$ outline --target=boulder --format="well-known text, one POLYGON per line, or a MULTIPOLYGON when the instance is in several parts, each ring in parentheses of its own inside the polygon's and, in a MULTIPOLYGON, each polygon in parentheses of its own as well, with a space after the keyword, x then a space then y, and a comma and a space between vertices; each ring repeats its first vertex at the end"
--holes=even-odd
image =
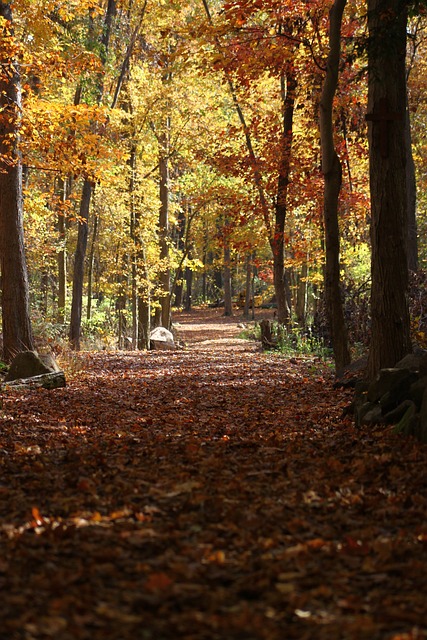
POLYGON ((407 355, 398 362, 396 363, 395 368, 402 369, 408 369, 412 371, 419 372, 421 366, 425 365, 427 353, 425 350, 420 349, 415 352, 407 355))
POLYGON ((173 335, 170 331, 163 327, 156 327, 150 334, 150 348, 156 350, 175 350, 176 347, 173 335))
POLYGON ((13 360, 4 381, 9 382, 18 379, 25 379, 44 374, 59 371, 57 364, 53 365, 54 360, 52 356, 45 356, 39 357, 37 353, 33 351, 25 351, 17 354, 13 360), (45 357, 45 362, 41 359, 45 357))
POLYGON ((414 436, 423 442, 427 442, 427 393, 426 356, 424 352, 415 356, 407 356, 393 368, 382 369, 374 381, 367 385, 360 381, 356 386, 355 398, 353 404, 356 422, 358 426, 364 425, 387 424, 395 425, 394 432, 414 436))

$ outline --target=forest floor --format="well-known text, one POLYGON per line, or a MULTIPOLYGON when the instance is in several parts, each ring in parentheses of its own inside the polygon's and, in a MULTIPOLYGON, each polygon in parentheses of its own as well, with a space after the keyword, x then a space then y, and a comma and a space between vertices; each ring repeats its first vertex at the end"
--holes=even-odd
POLYGON ((389 427, 356 429, 342 411, 349 402, 349 392, 334 389, 332 369, 314 358, 290 358, 261 352, 255 343, 238 339, 240 318, 222 318, 220 309, 177 315, 176 322, 186 348, 175 352, 96 352, 75 354, 66 360, 66 389, 4 392, 0 412, 0 638, 7 640, 283 640, 370 640, 427 638, 427 446, 394 435, 389 427))

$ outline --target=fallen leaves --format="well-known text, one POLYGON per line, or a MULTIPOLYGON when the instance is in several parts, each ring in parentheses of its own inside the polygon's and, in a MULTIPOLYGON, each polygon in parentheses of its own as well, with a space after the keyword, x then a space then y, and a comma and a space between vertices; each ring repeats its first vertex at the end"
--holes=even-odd
POLYGON ((0 581, 2 605, 0 638, 36 638, 124 640, 128 638, 206 640, 261 639, 415 639, 427 637, 425 594, 427 590, 426 448, 410 439, 401 440, 388 431, 356 430, 350 420, 340 418, 349 397, 333 389, 331 373, 299 358, 290 364, 279 357, 244 351, 210 351, 205 348, 200 352, 84 354, 85 368, 62 390, 5 394, 0 431, 0 581))

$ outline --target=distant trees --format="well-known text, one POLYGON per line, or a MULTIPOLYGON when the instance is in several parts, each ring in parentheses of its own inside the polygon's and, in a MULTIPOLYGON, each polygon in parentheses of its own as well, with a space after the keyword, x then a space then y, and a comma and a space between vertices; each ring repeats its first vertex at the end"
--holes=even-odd
MULTIPOLYGON (((109 302, 105 312, 116 332, 116 345, 148 346, 150 323, 170 324, 172 302, 189 306, 197 300, 225 300, 225 313, 233 313, 233 299, 244 294, 247 309, 257 286, 275 296, 278 321, 293 332, 296 323, 303 330, 322 314, 322 301, 326 298, 337 369, 349 362, 342 284, 352 280, 369 287, 369 248, 372 243, 372 323, 371 374, 410 349, 405 262, 416 266, 416 242, 407 240, 405 181, 413 185, 413 176, 402 177, 409 143, 404 93, 405 13, 398 0, 370 0, 368 41, 358 5, 351 0, 311 3, 243 0, 220 3, 165 2, 160 6, 147 0, 61 3, 14 1, 16 39, 9 28, 13 5, 1 1, 2 54, 0 208, 4 341, 8 352, 32 345, 22 232, 21 172, 24 165, 26 242, 32 300, 38 304, 39 319, 54 318, 74 348, 80 348, 81 326, 89 327, 98 308, 88 300, 86 318, 82 314, 86 296, 109 302), (366 104, 368 89, 363 45, 369 41, 369 108, 366 104), (12 325, 19 316, 16 343, 7 347, 12 325), (372 197, 372 234, 368 237, 369 189, 372 197), (15 63, 19 47, 22 78, 15 63), (22 80, 24 104, 20 105, 19 85, 22 80), (7 314, 12 307, 21 309, 17 316, 7 314), (369 126, 369 154, 366 131, 366 112, 369 126), (411 259, 405 258, 406 246, 411 247, 411 259), (12 219, 17 226, 13 233, 8 229, 12 219)), ((424 163, 421 107, 413 154, 417 167, 424 163)), ((411 64, 419 64, 422 57, 415 52, 411 64)), ((415 101, 413 84, 408 100, 415 101)), ((427 223, 420 214, 421 231, 427 223)))

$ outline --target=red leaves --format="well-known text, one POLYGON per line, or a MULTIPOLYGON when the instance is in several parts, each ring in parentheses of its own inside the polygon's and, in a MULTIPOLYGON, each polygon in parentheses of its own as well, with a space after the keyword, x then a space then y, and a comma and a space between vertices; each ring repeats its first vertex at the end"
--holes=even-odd
POLYGON ((332 376, 319 362, 259 353, 252 344, 239 341, 233 321, 211 316, 188 328, 181 316, 181 332, 193 349, 175 353, 100 353, 82 357, 82 369, 66 389, 4 398, 1 430, 0 577, 3 598, 1 620, 6 636, 83 638, 115 640, 136 638, 143 627, 149 638, 178 637, 277 640, 285 638, 414 638, 424 633, 427 548, 425 473, 427 458, 425 446, 380 430, 356 430, 350 420, 341 421, 340 414, 349 397, 332 389, 332 376))

